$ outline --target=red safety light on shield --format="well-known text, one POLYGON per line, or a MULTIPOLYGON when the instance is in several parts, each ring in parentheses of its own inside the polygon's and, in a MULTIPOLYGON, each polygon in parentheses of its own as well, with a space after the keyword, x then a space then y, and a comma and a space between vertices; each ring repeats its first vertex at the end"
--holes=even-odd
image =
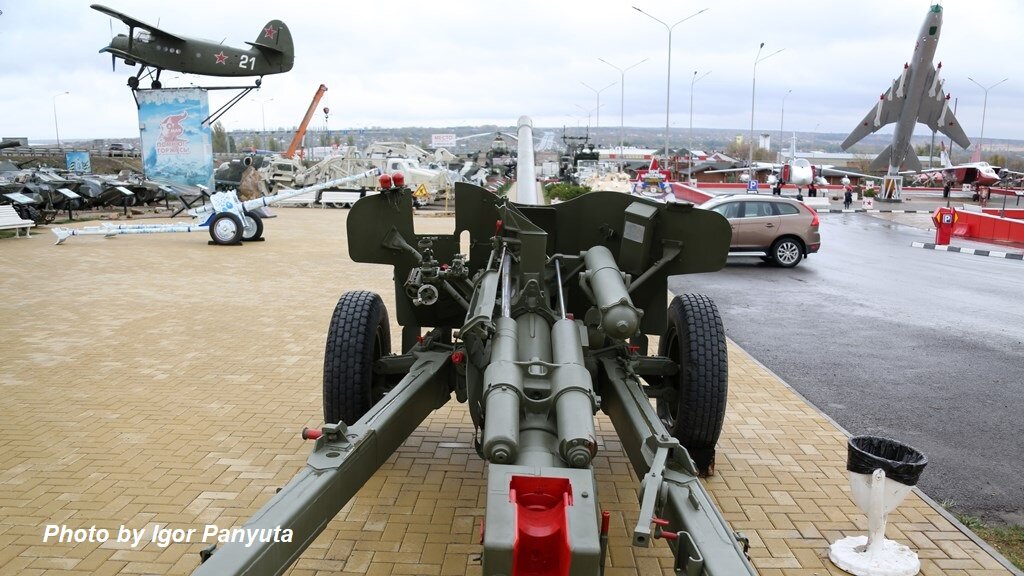
POLYGON ((381 189, 390 189, 392 186, 392 177, 388 174, 382 174, 379 178, 379 185, 381 189))
POLYGON ((395 187, 405 187, 405 180, 403 172, 397 172, 392 175, 392 182, 395 187))

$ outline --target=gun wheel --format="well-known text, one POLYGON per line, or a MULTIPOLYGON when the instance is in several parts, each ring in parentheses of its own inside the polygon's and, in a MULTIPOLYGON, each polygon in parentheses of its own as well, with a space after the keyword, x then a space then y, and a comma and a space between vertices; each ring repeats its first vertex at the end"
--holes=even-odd
POLYGON ((707 296, 696 294, 684 294, 673 299, 668 310, 668 327, 659 344, 659 354, 672 360, 680 367, 677 376, 665 378, 666 390, 656 401, 657 413, 668 430, 688 451, 702 476, 713 475, 715 448, 724 422, 728 384, 728 364, 723 323, 714 302, 707 296))
POLYGON ((375 361, 391 352, 390 327, 387 310, 379 295, 366 291, 354 291, 343 294, 335 309, 330 323, 325 352, 323 387, 324 420, 328 423, 344 422, 351 425, 364 415, 385 394, 386 380, 383 376, 375 374, 373 369, 375 361))
POLYGON ((236 214, 228 212, 222 212, 215 215, 211 221, 209 227, 209 233, 213 242, 218 245, 227 245, 239 243, 243 236, 243 225, 240 219, 236 214))
POLYGON ((244 215, 242 241, 256 241, 261 238, 264 230, 264 226, 262 222, 262 218, 257 214, 252 212, 245 212, 244 215))

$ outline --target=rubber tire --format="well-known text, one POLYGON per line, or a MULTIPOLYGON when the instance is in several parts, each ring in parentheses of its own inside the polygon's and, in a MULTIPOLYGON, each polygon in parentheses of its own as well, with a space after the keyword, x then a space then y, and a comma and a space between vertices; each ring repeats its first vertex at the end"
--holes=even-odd
POLYGON ((791 268, 796 266, 802 259, 804 252, 802 243, 798 240, 792 237, 782 237, 773 242, 769 254, 773 262, 778 266, 785 268, 791 268), (797 257, 791 262, 786 262, 780 255, 781 250, 790 253, 790 248, 796 251, 797 257))
POLYGON ((254 224, 254 231, 251 235, 246 233, 247 226, 243 226, 242 241, 257 241, 262 237, 264 230, 264 225, 261 218, 258 214, 251 212, 244 212, 245 216, 253 220, 254 224))
POLYGON ((159 80, 155 80, 151 82, 151 88, 154 89, 160 89, 162 88, 162 84, 159 80))
POLYGON ((323 376, 323 400, 324 422, 330 423, 344 422, 350 426, 360 418, 383 396, 385 381, 383 377, 374 377, 373 368, 374 361, 391 353, 390 325, 387 309, 379 295, 368 291, 352 291, 342 295, 337 304, 330 323, 326 345, 323 376))
POLYGON ((237 244, 241 241, 243 233, 243 226, 241 220, 236 214, 228 212, 222 212, 215 215, 210 222, 209 229, 210 236, 213 242, 218 245, 230 245, 237 244), (224 219, 229 219, 233 221, 235 225, 235 233, 229 238, 221 238, 217 236, 216 231, 217 224, 224 219))
MULTIPOLYGON (((709 476, 713 474, 716 445, 723 426, 726 409, 728 385, 728 363, 724 327, 717 307, 708 296, 697 294, 685 294, 674 297, 668 309, 668 326, 659 343, 659 355, 670 358, 678 364, 679 370, 676 379, 677 404, 673 407, 669 401, 659 398, 656 402, 657 413, 668 430, 687 450, 694 461, 701 476, 709 476)), ((666 377, 665 382, 671 382, 672 377, 666 377)))
POLYGON ((137 89, 139 85, 139 78, 135 77, 136 76, 132 76, 128 78, 127 85, 132 89, 137 89))

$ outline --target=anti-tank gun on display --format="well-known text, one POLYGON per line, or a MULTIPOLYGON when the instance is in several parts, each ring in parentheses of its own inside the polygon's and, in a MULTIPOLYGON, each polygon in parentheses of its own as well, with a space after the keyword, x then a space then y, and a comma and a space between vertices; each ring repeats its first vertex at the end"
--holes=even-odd
POLYGON ((593 192, 554 206, 518 205, 470 184, 456 183, 456 229, 453 235, 422 235, 414 233, 412 196, 406 191, 389 191, 357 201, 347 219, 350 255, 354 261, 393 265, 398 324, 402 326, 402 354, 391 355, 389 315, 379 295, 363 291, 345 293, 337 304, 328 332, 323 381, 325 426, 302 433, 316 442, 305 468, 251 518, 245 530, 292 529, 291 541, 230 544, 202 553, 205 561, 194 574, 281 574, 429 414, 452 398, 467 403, 476 431, 476 452, 488 462, 482 562, 485 575, 546 574, 595 576, 603 572, 610 514, 600 509, 592 464, 600 448, 593 418, 598 408, 608 415, 640 482, 640 512, 632 532, 632 545, 647 546, 655 539, 667 540, 676 557, 676 574, 724 576, 755 573, 744 553, 745 538, 732 532, 697 477, 711 472, 726 405, 727 367, 725 338, 719 313, 709 298, 691 294, 678 296, 667 306, 667 276, 712 271, 725 266, 731 228, 722 216, 687 204, 657 202, 620 193, 593 192), (660 334, 659 355, 647 355, 648 335, 660 334), (468 236, 468 251, 460 253, 460 239, 468 236))
POLYGON ((212 244, 225 245, 259 241, 263 238, 263 220, 266 216, 265 208, 285 200, 306 194, 313 193, 336 186, 340 186, 379 174, 378 170, 374 169, 360 174, 333 180, 325 183, 294 190, 286 190, 270 195, 243 201, 239 199, 235 190, 217 192, 210 196, 210 203, 188 209, 193 221, 162 224, 119 224, 105 223, 99 226, 88 226, 80 228, 68 228, 58 227, 51 229, 57 238, 56 245, 61 244, 73 236, 102 236, 110 238, 120 235, 209 231, 212 244))

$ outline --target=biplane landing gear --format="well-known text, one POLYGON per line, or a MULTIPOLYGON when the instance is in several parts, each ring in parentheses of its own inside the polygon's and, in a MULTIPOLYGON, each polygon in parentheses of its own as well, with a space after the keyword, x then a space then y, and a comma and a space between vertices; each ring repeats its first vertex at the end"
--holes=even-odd
POLYGON ((153 80, 151 84, 151 88, 154 89, 158 89, 162 88, 162 83, 158 80, 153 80))
POLYGON ((139 84, 139 78, 135 76, 133 76, 128 78, 127 85, 133 90, 138 88, 139 84))

